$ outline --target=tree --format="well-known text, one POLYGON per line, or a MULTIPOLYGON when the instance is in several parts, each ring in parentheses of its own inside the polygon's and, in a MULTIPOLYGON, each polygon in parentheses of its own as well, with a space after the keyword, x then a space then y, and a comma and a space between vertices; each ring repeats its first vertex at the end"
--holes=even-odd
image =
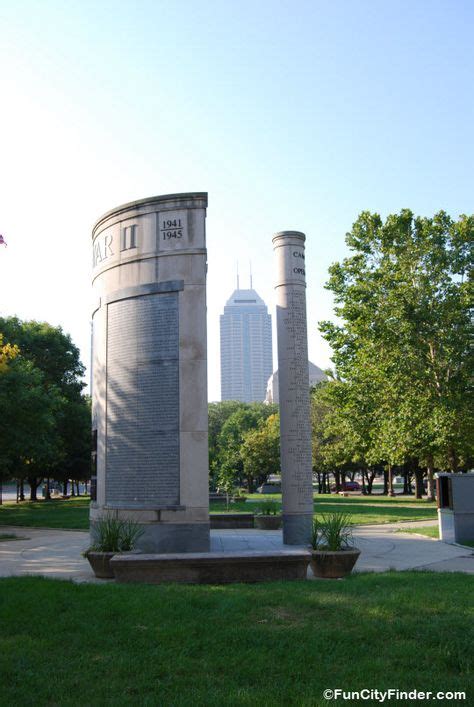
MULTIPOLYGON (((218 451, 216 459, 218 484, 224 487, 229 487, 243 482, 245 477, 241 452, 245 434, 251 430, 257 429, 260 421, 265 419, 276 412, 277 407, 273 405, 267 405, 263 403, 245 403, 228 417, 222 428, 217 440, 218 451)), ((253 492, 253 483, 248 490, 253 492)))
POLYGON ((252 429, 244 434, 240 455, 242 460, 244 474, 248 488, 253 489, 265 480, 268 474, 277 474, 280 470, 280 438, 279 415, 275 413, 266 418, 259 421, 257 429, 252 429))
MULTIPOLYGON (((36 488, 43 477, 62 479, 68 471, 78 474, 80 478, 87 478, 89 473, 90 447, 90 405, 87 397, 83 395, 82 390, 85 384, 82 379, 84 368, 79 357, 79 350, 72 342, 70 336, 64 333, 60 327, 54 327, 47 323, 33 321, 23 322, 16 317, 0 318, 0 331, 6 340, 15 345, 23 364, 29 363, 29 376, 33 376, 33 368, 36 372, 35 385, 40 383, 46 396, 56 401, 50 411, 54 418, 53 433, 48 437, 48 441, 56 440, 49 446, 51 454, 35 456, 34 461, 28 463, 28 472, 33 498, 36 494, 36 488)), ((26 379, 17 378, 17 385, 27 384, 26 379)), ((16 400, 12 399, 8 402, 10 410, 14 405, 16 400)), ((16 471, 24 474, 24 465, 16 471)), ((31 440, 24 439, 25 449, 31 440)))
POLYGON ((15 358, 18 354, 18 347, 4 342, 2 333, 0 333, 0 374, 5 372, 7 370, 9 362, 15 358))
POLYGON ((56 459, 61 452, 61 442, 55 426, 56 414, 62 403, 61 397, 55 386, 45 387, 43 374, 30 362, 17 355, 0 377, 0 409, 5 411, 0 428, 0 467, 4 476, 14 474, 20 478, 27 478, 30 484, 32 501, 36 499, 36 492, 42 468, 56 459))
MULTIPOLYGON (((4 343, 2 334, 0 332, 0 376, 8 371, 9 364, 18 354, 18 348, 7 343, 4 343)), ((5 451, 2 455, 2 449, 0 446, 0 505, 2 502, 2 484, 4 476, 6 472, 7 465, 5 451)))
POLYGON ((45 385, 56 385, 64 395, 71 390, 81 391, 86 386, 82 379, 85 369, 81 362, 79 349, 74 345, 69 335, 64 333, 61 327, 55 327, 45 322, 29 321, 21 321, 16 317, 0 318, 0 331, 11 344, 16 344, 21 351, 23 357, 31 361, 38 369, 42 371, 45 378, 45 385))
POLYGON ((390 470, 395 463, 412 462, 418 479, 417 495, 420 495, 420 475, 426 467, 432 480, 434 466, 456 470, 469 464, 472 457, 472 399, 469 389, 473 363, 468 349, 473 330, 468 308, 473 286, 470 277, 470 246, 474 233, 474 216, 461 216, 456 223, 442 211, 432 218, 414 217, 411 211, 403 210, 400 214, 389 216, 384 224, 378 214, 362 213, 345 239, 354 255, 331 267, 328 287, 334 294, 336 305, 335 311, 342 323, 321 322, 321 330, 333 348, 337 374, 350 386, 349 406, 358 400, 360 417, 368 419, 367 459, 385 463, 390 470))
POLYGON ((223 426, 229 417, 236 411, 245 407, 245 403, 237 401, 223 401, 221 402, 213 402, 208 405, 208 428, 209 450, 209 460, 210 482, 212 488, 218 484, 219 458, 220 451, 219 438, 223 426))
POLYGON ((51 465, 50 470, 51 477, 63 483, 63 494, 67 496, 69 480, 87 482, 90 477, 91 439, 91 402, 89 397, 82 394, 69 401, 62 411, 59 429, 63 446, 63 457, 57 459, 55 464, 51 465))

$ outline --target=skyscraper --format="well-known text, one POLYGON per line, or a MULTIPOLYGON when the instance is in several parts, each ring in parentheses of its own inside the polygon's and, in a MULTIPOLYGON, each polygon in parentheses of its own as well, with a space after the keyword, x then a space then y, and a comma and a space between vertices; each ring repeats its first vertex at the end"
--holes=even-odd
POLYGON ((272 336, 271 317, 264 302, 253 289, 236 289, 224 307, 224 314, 220 316, 221 372, 221 400, 237 400, 245 402, 264 401, 267 381, 272 372, 272 336))

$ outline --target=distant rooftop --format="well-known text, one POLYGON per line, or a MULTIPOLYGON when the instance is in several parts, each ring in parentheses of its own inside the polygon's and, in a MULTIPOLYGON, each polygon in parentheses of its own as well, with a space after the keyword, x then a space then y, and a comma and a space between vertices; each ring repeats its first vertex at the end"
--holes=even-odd
POLYGON ((264 301, 257 293, 254 289, 235 289, 230 298, 226 301, 226 306, 252 305, 253 304, 261 306, 266 306, 264 301))

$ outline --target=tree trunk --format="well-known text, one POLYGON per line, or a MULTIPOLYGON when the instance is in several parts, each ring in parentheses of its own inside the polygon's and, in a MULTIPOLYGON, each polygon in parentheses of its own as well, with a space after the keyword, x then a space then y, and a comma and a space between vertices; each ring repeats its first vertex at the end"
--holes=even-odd
POLYGON ((27 479, 30 486, 30 501, 37 501, 37 489, 41 481, 42 480, 38 477, 32 477, 28 476, 27 479))
POLYGON ((63 481, 63 496, 67 496, 68 488, 68 481, 67 479, 63 481))
POLYGON ((388 464, 387 473, 388 491, 388 495, 391 497, 395 496, 394 490, 393 487, 393 469, 391 464, 388 464))
POLYGON ((46 484, 46 489, 45 500, 51 500, 50 484, 50 480, 48 476, 46 484))
POLYGON ((409 487, 408 478, 408 472, 406 468, 404 468, 403 473, 404 485, 403 490, 403 494, 405 495, 409 495, 411 491, 409 487))
POLYGON ((333 471, 334 475, 336 490, 336 492, 339 492, 341 489, 341 476, 339 471, 333 471))
POLYGON ((415 497, 420 500, 423 496, 424 491, 423 480, 423 470, 417 465, 415 469, 415 497))
POLYGON ((21 479, 19 485, 19 499, 20 501, 24 501, 25 500, 24 485, 24 479, 21 479))
POLYGON ((373 485, 375 478, 376 474, 376 470, 368 470, 367 473, 367 491, 368 495, 372 495, 373 489, 373 485))
POLYGON ((428 483, 428 487, 427 491, 428 495, 428 501, 435 501, 434 480, 434 465, 433 456, 429 454, 427 467, 428 483))
POLYGON ((317 480, 318 488, 318 494, 322 494, 323 492, 323 478, 322 474, 318 471, 316 471, 317 480))
POLYGON ((388 482, 388 472, 386 468, 384 468, 383 471, 384 484, 383 491, 383 495, 388 495, 389 491, 388 482))
POLYGON ((454 448, 450 446, 449 451, 449 463, 451 472, 456 473, 458 470, 458 461, 456 452, 454 448))

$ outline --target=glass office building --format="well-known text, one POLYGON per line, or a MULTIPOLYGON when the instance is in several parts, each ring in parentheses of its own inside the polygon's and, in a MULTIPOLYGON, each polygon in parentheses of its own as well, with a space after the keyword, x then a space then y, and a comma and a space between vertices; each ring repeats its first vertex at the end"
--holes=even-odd
POLYGON ((253 289, 236 289, 225 305, 224 312, 220 317, 221 375, 221 400, 236 400, 244 402, 265 401, 267 381, 272 372, 272 334, 271 317, 265 303, 253 289))

